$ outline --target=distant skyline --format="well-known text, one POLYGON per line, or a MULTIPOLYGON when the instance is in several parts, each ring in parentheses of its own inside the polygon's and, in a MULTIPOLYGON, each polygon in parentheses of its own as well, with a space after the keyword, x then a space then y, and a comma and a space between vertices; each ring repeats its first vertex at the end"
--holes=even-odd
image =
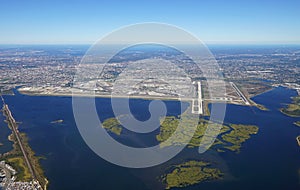
POLYGON ((34 0, 20 1, 7 1, 1 0, 0 9, 0 44, 91 44, 112 31, 124 26, 137 23, 150 22, 160 22, 175 25, 184 29, 193 34, 206 43, 211 44, 300 44, 300 0, 295 0, 285 1, 281 0, 275 1, 270 0, 228 1, 215 0, 207 1, 196 0, 188 1, 160 1, 156 0, 148 1, 115 1, 83 0, 63 1, 59 0, 43 1, 34 0))

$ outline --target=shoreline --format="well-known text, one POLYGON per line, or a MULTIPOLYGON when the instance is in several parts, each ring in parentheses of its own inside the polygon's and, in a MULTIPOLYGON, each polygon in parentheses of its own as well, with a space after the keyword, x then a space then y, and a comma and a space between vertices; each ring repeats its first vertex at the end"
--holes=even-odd
POLYGON ((298 122, 294 122, 294 126, 295 125, 299 127, 300 127, 300 121, 296 121, 298 122))
POLYGON ((285 108, 280 108, 279 111, 283 114, 290 117, 295 118, 299 118, 300 116, 300 115, 295 115, 289 114, 285 112, 284 111, 285 108))
POLYGON ((290 103, 285 104, 285 106, 281 108, 279 108, 279 111, 283 114, 289 116, 289 117, 298 118, 300 117, 299 111, 300 109, 299 100, 296 99, 300 99, 300 95, 299 94, 295 96, 292 96, 290 97, 291 101, 290 103), (291 113, 288 112, 293 112, 291 113))
POLYGON ((297 136, 296 139, 298 143, 299 147, 300 145, 300 136, 297 136))
POLYGON ((253 96, 249 96, 250 99, 263 94, 271 91, 275 89, 277 87, 271 86, 273 87, 263 92, 257 93, 259 94, 254 94, 253 96))
MULTIPOLYGON (((124 98, 133 99, 150 100, 154 100, 173 101, 190 102, 194 98, 185 98, 171 97, 165 96, 167 97, 157 96, 142 95, 136 96, 138 95, 130 96, 123 96, 117 95, 119 96, 114 95, 104 94, 79 94, 59 93, 50 93, 48 94, 27 92, 16 90, 22 95, 30 96, 43 97, 70 97, 95 98, 120 98, 120 99, 124 98)), ((248 105, 243 104, 234 102, 222 101, 218 101, 216 100, 213 102, 210 100, 206 100, 204 101, 206 105, 213 103, 222 103, 237 105, 244 106, 252 106, 262 110, 269 110, 262 105, 258 104, 252 100, 250 99, 252 104, 248 105)), ((252 98, 265 93, 274 89, 275 88, 273 88, 254 96, 248 98, 252 98)), ((205 114, 203 115, 208 115, 206 114, 205 114)), ((204 108, 205 110, 205 105, 204 108)))
POLYGON ((6 118, 5 121, 7 124, 6 126, 12 131, 8 136, 9 141, 13 142, 12 149, 5 153, 1 155, 0 159, 5 161, 14 167, 15 170, 17 170, 16 176, 17 182, 31 182, 40 184, 40 189, 44 189, 43 186, 47 188, 48 181, 45 176, 44 171, 40 163, 41 157, 37 156, 35 152, 34 152, 29 144, 29 139, 26 133, 18 131, 18 125, 12 115, 8 107, 2 98, 4 106, 3 110, 3 116, 6 118))
MULTIPOLYGON (((58 97, 74 97, 93 98, 121 98, 138 99, 153 100, 155 99, 170 100, 176 100, 180 101, 180 99, 180 98, 174 97, 169 97, 151 96, 147 95, 143 96, 120 96, 120 95, 118 96, 102 94, 94 94, 96 95, 90 94, 80 94, 56 93, 47 94, 37 93, 30 93, 19 91, 18 92, 22 95, 33 96, 46 97, 44 96, 53 97, 51 96, 58 97)), ((181 99, 182 100, 188 101, 190 99, 181 99)))
MULTIPOLYGON (((38 173, 43 176, 45 183, 42 185, 44 185, 43 190, 47 190, 48 185, 49 183, 48 179, 44 176, 44 171, 41 165, 40 166, 40 161, 41 157, 36 156, 36 154, 31 148, 29 144, 29 140, 27 134, 23 132, 19 134, 22 136, 22 140, 25 146, 26 146, 26 150, 30 155, 30 156, 34 163, 33 166, 38 173)), ((15 165, 10 161, 15 159, 17 160, 19 159, 24 162, 24 157, 19 154, 18 146, 15 138, 13 133, 12 133, 7 136, 9 141, 13 142, 12 149, 5 153, 0 156, 0 160, 5 160, 8 164, 12 164, 15 165)), ((26 182, 33 181, 36 179, 31 179, 29 180, 24 178, 24 176, 27 177, 26 172, 30 172, 25 170, 22 165, 18 165, 21 163, 18 163, 15 167, 15 168, 18 172, 16 175, 20 174, 25 175, 21 178, 16 182, 26 182), (24 169, 19 169, 22 168, 24 169)), ((29 178, 32 178, 31 174, 29 178)), ((28 169, 26 165, 25 167, 28 169)))

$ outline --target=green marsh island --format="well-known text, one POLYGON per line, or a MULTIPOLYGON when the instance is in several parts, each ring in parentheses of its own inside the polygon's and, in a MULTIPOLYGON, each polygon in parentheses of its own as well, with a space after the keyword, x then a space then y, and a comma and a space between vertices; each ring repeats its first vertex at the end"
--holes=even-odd
MULTIPOLYGON (((254 135, 258 133, 259 129, 258 127, 253 125, 231 124, 220 124, 212 122, 202 118, 199 119, 196 129, 191 129, 190 124, 195 123, 191 118, 187 118, 186 121, 183 121, 184 125, 180 133, 176 133, 175 138, 170 138, 176 130, 179 124, 181 116, 168 116, 161 119, 159 132, 156 136, 157 143, 160 143, 160 147, 163 148, 170 146, 183 145, 190 139, 187 145, 187 148, 198 148, 206 132, 207 135, 218 134, 216 139, 210 148, 222 154, 223 152, 230 151, 234 153, 238 153, 242 150, 242 145, 254 135), (186 134, 194 134, 191 138, 186 134)), ((168 167, 160 178, 160 180, 167 189, 184 187, 208 181, 219 180, 223 178, 224 174, 219 168, 215 167, 207 161, 197 160, 191 160, 168 167)), ((110 133, 117 135, 122 135, 122 126, 117 118, 109 118, 104 121, 102 127, 106 129, 110 133)))
POLYGON ((223 174, 220 170, 216 168, 212 168, 210 163, 199 161, 191 160, 193 161, 188 161, 178 165, 171 166, 170 171, 165 174, 162 178, 163 181, 166 185, 165 189, 169 189, 177 187, 184 187, 199 183, 203 181, 208 181, 222 179, 223 175, 223 174))
POLYGON ((292 117, 300 117, 300 96, 295 96, 297 97, 292 97, 292 101, 293 100, 291 104, 290 104, 285 108, 281 108, 280 111, 285 114, 292 117))

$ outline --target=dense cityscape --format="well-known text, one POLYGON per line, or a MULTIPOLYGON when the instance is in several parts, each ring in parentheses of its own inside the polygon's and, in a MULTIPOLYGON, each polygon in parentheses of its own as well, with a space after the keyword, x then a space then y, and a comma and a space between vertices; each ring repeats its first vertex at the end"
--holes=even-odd
MULTIPOLYGON (((85 52, 86 47, 60 47, 57 49, 51 47, 39 47, 1 48, 0 81, 0 85, 2 92, 9 93, 14 87, 21 87, 19 91, 30 94, 48 95, 55 94, 68 95, 72 94, 72 86, 76 68, 85 52)), ((295 47, 282 48, 278 46, 272 47, 244 47, 240 48, 232 46, 230 51, 224 51, 227 49, 220 47, 212 47, 211 49, 219 65, 226 81, 236 82, 248 92, 252 95, 262 92, 273 86, 282 85, 294 88, 299 88, 299 69, 300 52, 299 48, 295 47)), ((112 85, 116 77, 128 64, 133 63, 133 59, 139 60, 147 58, 156 58, 167 59, 181 66, 185 67, 187 74, 194 80, 201 80, 201 71, 194 66, 190 61, 180 54, 164 53, 158 51, 148 56, 146 51, 142 54, 136 53, 134 57, 130 59, 124 54, 117 55, 104 70, 104 73, 97 79, 97 84, 95 89, 96 95, 106 95, 111 93, 112 85)), ((160 91, 156 89, 152 94, 156 94, 164 96, 173 96, 169 94, 170 90, 164 88, 162 83, 162 87, 160 91)), ((146 71, 141 70, 140 76, 143 76, 146 71)), ((91 65, 90 68, 94 69, 95 65, 91 65)), ((230 84, 227 89, 230 93, 230 84)), ((141 86, 136 88, 143 88, 141 86)), ((90 79, 91 81, 96 79, 90 79)))

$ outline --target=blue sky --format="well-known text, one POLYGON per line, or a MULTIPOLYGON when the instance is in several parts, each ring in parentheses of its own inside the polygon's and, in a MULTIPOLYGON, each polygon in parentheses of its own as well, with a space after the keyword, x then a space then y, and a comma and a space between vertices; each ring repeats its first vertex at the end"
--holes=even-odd
POLYGON ((171 24, 181 27, 195 35, 206 43, 279 43, 283 44, 290 43, 296 43, 300 44, 300 0, 251 0, 227 1, 205 0, 179 1, 155 0, 147 1, 143 0, 135 1, 126 1, 76 0, 69 1, 65 0, 0 0, 0 44, 55 44, 59 43, 66 44, 79 44, 92 43, 111 31, 126 25, 144 22, 159 22, 171 24))

